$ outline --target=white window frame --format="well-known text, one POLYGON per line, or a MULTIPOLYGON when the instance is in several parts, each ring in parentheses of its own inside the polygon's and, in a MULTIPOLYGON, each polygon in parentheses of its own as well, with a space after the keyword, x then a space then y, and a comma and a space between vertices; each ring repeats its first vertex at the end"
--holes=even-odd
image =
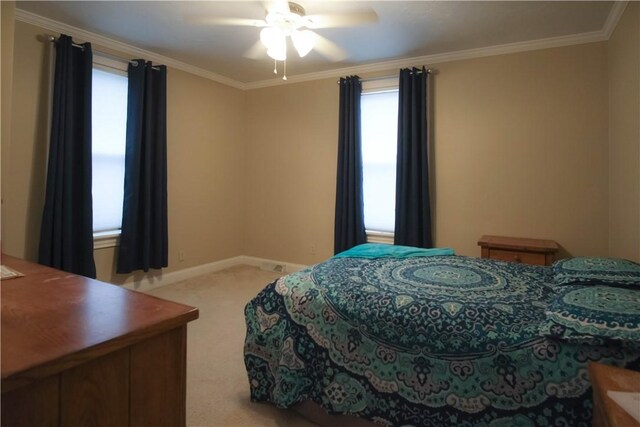
MULTIPOLYGON (((388 78, 379 78, 368 80, 364 80, 362 83, 362 94, 371 93, 375 93, 397 91, 399 90, 399 77, 390 77, 388 78)), ((373 243, 394 244, 394 234, 395 233, 371 230, 365 230, 368 243, 373 243)))
MULTIPOLYGON (((104 71, 113 73, 128 77, 128 61, 111 57, 109 57, 94 51, 93 60, 93 67, 104 71)), ((116 229, 94 232, 93 231, 94 249, 100 249, 114 247, 118 246, 121 232, 121 229, 116 229)))

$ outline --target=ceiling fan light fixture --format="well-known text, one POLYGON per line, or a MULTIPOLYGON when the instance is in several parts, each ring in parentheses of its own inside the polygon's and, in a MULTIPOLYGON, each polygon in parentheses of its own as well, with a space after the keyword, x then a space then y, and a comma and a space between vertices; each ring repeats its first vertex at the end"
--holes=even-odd
POLYGON ((292 32, 291 36, 294 46, 298 53, 300 57, 306 56, 313 48, 315 44, 316 39, 316 35, 313 31, 307 30, 296 30, 292 32))
POLYGON ((276 11, 268 13, 265 22, 267 26, 262 29, 260 33, 260 39, 262 43, 267 49, 267 55, 273 59, 282 61, 286 60, 287 41, 287 37, 291 37, 293 44, 301 58, 305 56, 313 49, 315 42, 315 34, 309 30, 300 30, 298 29, 306 24, 303 19, 305 11, 302 7, 294 3, 288 3, 289 8, 289 12, 276 11))
POLYGON ((337 45, 325 37, 312 31, 318 29, 344 27, 378 23, 378 17, 375 11, 370 7, 363 8, 359 11, 351 12, 306 15, 306 11, 300 4, 283 0, 263 0, 266 10, 265 18, 261 20, 242 18, 195 18, 200 22, 210 22, 222 25, 234 25, 256 27, 260 28, 260 43, 254 43, 244 56, 253 59, 262 59, 264 54, 263 45, 266 49, 267 55, 276 62, 281 61, 285 62, 287 58, 288 38, 291 38, 291 43, 301 58, 307 56, 312 49, 320 55, 334 62, 342 61, 347 58, 347 53, 337 45))
POLYGON ((282 61, 286 59, 286 36, 280 29, 271 27, 266 27, 261 30, 260 37, 261 42, 267 49, 268 56, 276 60, 280 60, 282 61))
POLYGON ((286 60, 286 39, 283 37, 276 42, 271 45, 267 47, 267 53, 270 58, 277 60, 282 61, 286 60))
POLYGON ((277 28, 271 27, 266 27, 261 30, 260 35, 260 39, 263 45, 268 49, 276 45, 281 43, 281 39, 285 37, 283 33, 277 28))
POLYGON ((286 49, 272 48, 267 50, 267 55, 273 59, 275 60, 282 61, 286 60, 286 49))

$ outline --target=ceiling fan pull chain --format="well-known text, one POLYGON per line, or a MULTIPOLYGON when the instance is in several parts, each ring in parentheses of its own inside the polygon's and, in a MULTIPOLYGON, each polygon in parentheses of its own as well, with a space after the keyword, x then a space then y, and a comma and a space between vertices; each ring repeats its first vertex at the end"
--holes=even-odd
POLYGON ((283 80, 285 81, 287 80, 286 71, 286 58, 283 62, 283 80))
POLYGON ((277 74, 277 60, 274 59, 274 68, 273 73, 276 74, 277 74))

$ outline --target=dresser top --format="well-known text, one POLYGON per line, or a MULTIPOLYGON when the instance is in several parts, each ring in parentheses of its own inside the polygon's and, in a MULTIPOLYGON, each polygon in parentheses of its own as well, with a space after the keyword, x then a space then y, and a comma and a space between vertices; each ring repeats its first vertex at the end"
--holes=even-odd
POLYGON ((0 284, 1 304, 1 374, 4 391, 15 375, 24 378, 29 376, 42 377, 73 366, 87 359, 182 325, 198 317, 198 309, 91 279, 8 256, 2 254, 2 264, 23 273, 24 277, 3 280, 0 284))

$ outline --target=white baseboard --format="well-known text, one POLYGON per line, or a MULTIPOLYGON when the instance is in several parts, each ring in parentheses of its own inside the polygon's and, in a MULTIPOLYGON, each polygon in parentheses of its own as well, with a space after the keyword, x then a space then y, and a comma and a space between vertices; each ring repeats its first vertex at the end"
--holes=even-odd
POLYGON ((307 267, 306 265, 297 264, 242 255, 202 265, 166 273, 161 272, 156 276, 146 275, 139 279, 135 278, 121 285, 125 288, 144 292, 198 276, 218 271, 238 265, 248 265, 257 267, 261 267, 265 264, 280 265, 284 265, 285 269, 284 273, 289 273, 297 271, 307 267))
POLYGON ((246 256, 241 256, 242 261, 241 264, 249 265, 257 267, 261 267, 265 264, 272 264, 281 265, 285 266, 285 273, 290 273, 298 271, 308 267, 307 265, 297 264, 279 261, 260 258, 256 257, 246 256))

